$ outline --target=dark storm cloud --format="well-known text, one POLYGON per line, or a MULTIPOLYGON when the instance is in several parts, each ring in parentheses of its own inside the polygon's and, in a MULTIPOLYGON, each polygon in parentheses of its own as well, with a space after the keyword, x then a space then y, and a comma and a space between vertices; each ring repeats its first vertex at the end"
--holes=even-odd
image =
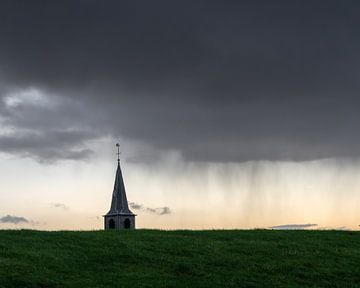
POLYGON ((0 147, 1 151, 24 157, 32 156, 42 162, 51 162, 60 159, 86 159, 94 152, 89 149, 79 148, 82 138, 79 136, 83 135, 82 131, 64 132, 66 131, 50 131, 39 135, 30 133, 22 135, 18 135, 4 136, 0 136, 0 147), (72 137, 71 141, 67 141, 68 137, 74 136, 71 134, 76 134, 76 136, 72 137))
POLYGON ((241 161, 263 159, 286 159, 303 160, 330 157, 360 156, 358 107, 360 103, 358 74, 360 66, 359 5, 357 1, 133 1, 0 1, 0 91, 3 101, 10 94, 20 90, 37 89, 46 95, 55 95, 64 104, 52 108, 36 107, 27 104, 0 108, 0 121, 15 129, 13 134, 0 134, 0 148, 3 152, 29 155, 44 161, 50 160, 87 157, 92 153, 86 146, 87 141, 110 135, 143 142, 161 150, 179 150, 186 159, 204 161, 241 161), (35 145, 34 136, 40 134, 35 145))
POLYGON ((84 143, 89 140, 105 135, 99 132, 100 126, 96 129, 92 128, 92 122, 89 118, 89 114, 83 112, 83 106, 74 101, 64 101, 61 97, 47 96, 45 92, 41 92, 34 89, 15 91, 11 93, 4 93, 5 96, 0 97, 0 125, 0 151, 15 154, 22 157, 32 157, 42 162, 53 162, 59 159, 86 159, 90 157, 93 152, 84 143), (1 133, 5 126, 5 133, 1 133))

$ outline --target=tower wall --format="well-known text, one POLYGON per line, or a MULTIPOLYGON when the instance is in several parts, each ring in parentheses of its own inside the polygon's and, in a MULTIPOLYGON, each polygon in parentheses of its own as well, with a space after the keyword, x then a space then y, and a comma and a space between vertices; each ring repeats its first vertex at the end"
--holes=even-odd
POLYGON ((104 216, 104 229, 106 230, 110 230, 115 229, 113 230, 131 229, 135 229, 136 225, 135 224, 135 215, 113 215, 109 216, 104 216), (113 223, 113 227, 111 227, 112 225, 113 223), (112 223, 110 222, 113 221, 112 223))

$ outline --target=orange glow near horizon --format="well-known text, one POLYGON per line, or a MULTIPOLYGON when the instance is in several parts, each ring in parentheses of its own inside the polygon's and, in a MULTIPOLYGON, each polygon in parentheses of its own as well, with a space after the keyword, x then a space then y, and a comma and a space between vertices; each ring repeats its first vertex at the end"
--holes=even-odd
MULTIPOLYGON (((143 205, 144 209, 132 211, 137 215, 137 228, 174 229, 235 229, 268 228, 276 225, 317 223, 312 229, 358 229, 360 221, 359 210, 360 167, 358 163, 334 160, 323 160, 307 162, 249 162, 237 164, 205 164, 187 163, 176 157, 169 157, 166 161, 150 164, 134 164, 123 161, 122 165, 128 200, 143 205), (164 215, 149 212, 146 208, 166 207, 170 207, 171 213, 164 215)), ((116 165, 108 161, 99 161, 95 163, 64 163, 57 165, 43 165, 27 160, 5 159, 1 161, 7 164, 0 167, 0 175, 7 175, 2 180, 0 199, 1 217, 8 215, 23 216, 31 222, 23 224, 1 224, 1 229, 25 228, 47 230, 92 230, 103 229, 103 216, 109 208, 116 165), (56 207, 55 203, 62 203, 65 207, 56 207)))

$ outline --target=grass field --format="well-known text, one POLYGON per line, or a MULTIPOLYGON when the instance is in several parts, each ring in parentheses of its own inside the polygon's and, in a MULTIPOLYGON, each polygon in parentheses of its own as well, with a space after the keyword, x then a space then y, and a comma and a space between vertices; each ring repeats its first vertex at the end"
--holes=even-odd
POLYGON ((279 231, 257 230, 243 231, 239 230, 209 231, 168 231, 146 230, 123 231, 68 232, 14 231, 2 230, 0 234, 0 287, 145 287, 304 287, 360 287, 360 232, 332 231, 279 231))

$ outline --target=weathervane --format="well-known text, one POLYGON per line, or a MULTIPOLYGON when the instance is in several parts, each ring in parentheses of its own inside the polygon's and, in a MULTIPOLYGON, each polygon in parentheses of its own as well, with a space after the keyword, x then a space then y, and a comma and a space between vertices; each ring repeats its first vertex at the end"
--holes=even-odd
POLYGON ((117 161, 120 162, 120 153, 121 155, 120 149, 120 145, 118 142, 116 145, 117 149, 117 153, 116 153, 118 158, 117 161))

